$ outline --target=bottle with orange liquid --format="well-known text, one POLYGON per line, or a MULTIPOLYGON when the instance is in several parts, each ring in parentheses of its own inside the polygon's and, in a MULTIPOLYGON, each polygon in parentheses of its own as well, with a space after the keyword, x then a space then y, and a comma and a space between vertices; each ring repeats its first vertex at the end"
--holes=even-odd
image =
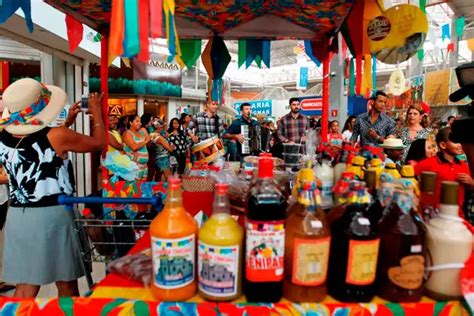
POLYGON ((196 239, 198 231, 198 225, 192 216, 184 209, 183 205, 180 179, 170 177, 168 181, 169 188, 168 189, 166 202, 162 212, 157 215, 150 225, 151 245, 153 265, 153 271, 151 287, 151 291, 157 299, 168 301, 181 301, 191 298, 197 291, 195 270, 196 239))

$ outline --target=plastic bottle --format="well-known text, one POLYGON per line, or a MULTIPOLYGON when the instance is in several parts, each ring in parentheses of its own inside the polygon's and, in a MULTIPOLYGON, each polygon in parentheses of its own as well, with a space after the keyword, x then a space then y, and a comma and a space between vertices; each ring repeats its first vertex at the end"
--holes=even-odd
POLYGON ((183 205, 180 179, 170 177, 168 180, 168 188, 166 202, 164 208, 155 218, 150 225, 151 245, 153 265, 153 272, 151 290, 156 298, 165 301, 183 301, 193 296, 196 292, 195 259, 196 251, 195 247, 198 230, 198 225, 192 216, 184 209, 183 205))
POLYGON ((426 230, 417 211, 417 199, 413 191, 411 183, 403 178, 400 183, 392 185, 392 198, 390 203, 387 207, 387 212, 379 223, 378 229, 381 235, 379 269, 378 268, 379 288, 378 295, 382 298, 394 302, 416 302, 421 299, 424 291, 423 282, 425 267, 425 236, 426 230))
POLYGON ((435 195, 437 182, 437 174, 433 172, 424 171, 421 175, 420 205, 420 212, 421 210, 423 221, 428 222, 432 218, 436 217, 438 213, 437 204, 437 200, 435 195))
POLYGON ((334 204, 333 199, 334 174, 334 172, 330 160, 328 160, 323 158, 321 164, 317 164, 314 168, 314 172, 317 178, 320 180, 321 184, 320 190, 321 194, 321 208, 326 209, 332 208, 334 204))
POLYGON ((375 177, 376 181, 375 185, 375 189, 379 187, 380 185, 380 177, 383 171, 382 162, 382 160, 378 158, 373 158, 370 162, 370 168, 369 166, 368 170, 374 170, 376 173, 375 177))
POLYGON ((459 184, 456 182, 443 181, 441 184, 441 193, 439 211, 439 215, 428 222, 427 226, 427 241, 428 257, 431 261, 427 264, 429 272, 425 287, 429 296, 437 300, 455 300, 461 298, 462 294, 460 278, 460 271, 467 259, 471 256, 473 239, 471 232, 467 229, 459 215, 458 197, 459 191, 459 184))
POLYGON ((349 153, 351 149, 351 145, 349 144, 344 144, 339 162, 334 166, 334 180, 336 184, 340 179, 342 174, 345 170, 347 167, 347 165, 349 153))
POLYGON ((364 177, 364 173, 363 169, 365 161, 365 158, 361 156, 354 156, 351 161, 351 165, 346 168, 345 172, 354 173, 356 181, 357 180, 363 181, 364 177))
POLYGON ((385 164, 385 167, 383 172, 390 174, 395 180, 397 180, 401 178, 401 176, 397 168, 395 163, 391 162, 389 162, 385 164))
POLYGON ((324 299, 327 293, 326 281, 328 266, 330 243, 330 231, 323 212, 317 205, 317 194, 316 185, 314 180, 309 182, 304 181, 299 189, 297 201, 289 208, 288 213, 285 246, 285 264, 284 297, 289 300, 295 302, 318 302, 324 299))
POLYGON ((343 302, 370 302, 375 295, 376 285, 376 273, 380 239, 377 234, 376 228, 371 222, 367 214, 367 209, 370 202, 370 195, 367 191, 363 182, 357 181, 352 181, 348 198, 348 202, 345 206, 345 210, 343 216, 331 222, 331 242, 328 281, 327 282, 329 293, 333 298, 343 302))
POLYGON ((198 284, 199 294, 206 299, 217 301, 224 301, 236 299, 242 295, 242 272, 243 232, 243 228, 230 216, 228 190, 228 184, 221 183, 217 183, 213 207, 213 215, 204 223, 199 232, 198 255, 198 284))
POLYGON ((245 293, 248 302, 277 302, 281 299, 283 292, 284 260, 285 238, 286 199, 279 189, 273 178, 273 159, 266 157, 259 157, 258 179, 250 189, 246 226, 247 237, 246 242, 246 276, 245 293))

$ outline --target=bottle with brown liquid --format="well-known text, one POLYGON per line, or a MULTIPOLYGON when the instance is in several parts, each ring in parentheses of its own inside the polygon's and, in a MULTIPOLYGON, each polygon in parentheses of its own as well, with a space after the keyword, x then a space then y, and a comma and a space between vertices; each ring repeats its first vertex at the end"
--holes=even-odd
POLYGON ((368 215, 373 225, 377 225, 383 214, 384 208, 379 200, 377 193, 377 181, 378 171, 371 169, 364 171, 364 179, 368 191, 372 197, 372 202, 369 206, 368 211, 368 215))
POLYGON ((381 220, 378 229, 381 235, 380 250, 380 257, 378 270, 379 288, 379 296, 387 300, 394 302, 416 302, 420 300, 423 294, 423 281, 425 262, 425 228, 417 211, 417 199, 414 193, 409 180, 402 179, 397 183, 392 186, 392 198, 387 208, 387 212, 381 220))
POLYGON ((438 211, 436 206, 437 202, 436 195, 435 196, 437 181, 437 174, 433 172, 428 172, 426 171, 421 174, 420 210, 423 220, 426 222, 438 215, 438 211))
POLYGON ((327 294, 326 281, 328 266, 330 243, 330 231, 326 221, 324 212, 319 208, 317 201, 318 197, 316 191, 316 186, 315 182, 303 182, 299 190, 296 202, 289 208, 288 213, 285 246, 285 267, 284 290, 284 297, 289 300, 295 302, 318 302, 324 299, 327 294))
POLYGON ((328 289, 331 296, 340 301, 347 302, 370 302, 375 294, 376 286, 375 282, 380 239, 379 238, 375 227, 371 222, 368 216, 368 207, 371 201, 370 195, 367 191, 364 182, 356 181, 352 181, 348 201, 344 213, 339 219, 332 221, 331 226, 330 268, 328 275, 328 289))

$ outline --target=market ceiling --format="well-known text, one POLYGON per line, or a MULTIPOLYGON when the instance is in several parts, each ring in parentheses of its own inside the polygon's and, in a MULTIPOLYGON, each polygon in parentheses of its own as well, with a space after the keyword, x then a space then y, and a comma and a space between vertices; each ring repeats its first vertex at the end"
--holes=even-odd
MULTIPOLYGON (((176 21, 178 32, 180 38, 208 38, 215 34, 227 39, 251 38, 278 39, 320 39, 335 32, 343 22, 356 0, 242 0, 238 1, 194 0, 176 0, 176 21)), ((109 25, 111 13, 111 0, 44 0, 49 4, 75 18, 98 31, 107 32, 109 25)))

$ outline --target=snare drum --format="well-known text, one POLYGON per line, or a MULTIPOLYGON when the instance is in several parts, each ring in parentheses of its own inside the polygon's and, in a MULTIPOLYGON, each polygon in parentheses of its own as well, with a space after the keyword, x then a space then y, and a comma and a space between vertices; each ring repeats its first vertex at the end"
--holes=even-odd
POLYGON ((209 163, 213 161, 220 156, 224 156, 225 152, 223 144, 221 140, 215 136, 211 138, 204 140, 192 147, 192 152, 196 157, 197 161, 205 162, 209 163))

